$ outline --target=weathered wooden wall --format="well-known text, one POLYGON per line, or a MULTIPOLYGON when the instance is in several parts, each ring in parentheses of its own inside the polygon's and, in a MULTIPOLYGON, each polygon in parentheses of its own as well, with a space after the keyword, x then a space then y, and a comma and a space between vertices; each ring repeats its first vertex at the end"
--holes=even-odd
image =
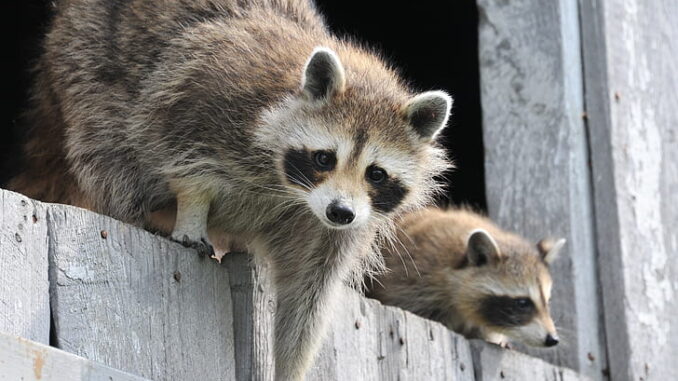
POLYGON ((48 287, 48 267, 47 254, 48 248, 46 214, 46 208, 41 204, 16 193, 0 191, 0 332, 19 336, 41 343, 49 344, 50 317, 48 287))
POLYGON ((678 118, 678 2, 674 0, 581 0, 581 6, 586 98, 592 164, 598 251, 611 375, 613 380, 678 380, 678 251, 678 118))
MULTIPOLYGON (((209 380, 273 380, 272 332, 275 298, 269 283, 265 264, 253 266, 246 254, 230 254, 222 264, 199 258, 195 252, 144 231, 78 208, 34 202, 11 192, 0 190, 2 221, 23 220, 25 205, 45 218, 30 240, 42 242, 46 249, 32 253, 33 260, 49 261, 49 301, 46 286, 26 299, 42 301, 47 311, 37 319, 48 333, 51 306, 53 321, 53 342, 59 347, 80 357, 63 360, 73 364, 74 371, 98 366, 82 359, 87 359, 139 376, 160 380, 204 379, 209 380)), ((307 380, 419 380, 524 380, 539 376, 548 381, 589 379, 567 369, 553 366, 535 358, 480 342, 472 343, 436 323, 362 297, 347 288, 340 305, 332 317, 330 331, 307 380)), ((24 279, 0 277, 0 307, 14 301, 15 291, 26 288, 24 279)), ((0 324, 0 332, 16 336, 26 334, 14 328, 33 320, 21 311, 15 314, 4 314, 0 324)), ((19 369, 0 358, 0 379, 26 371, 25 362, 19 369)), ((12 246, 1 254, 11 257, 14 269, 25 260, 8 255, 23 251, 12 246)), ((101 380, 103 372, 81 373, 79 380, 101 380)), ((17 228, 10 224, 2 226, 2 234, 17 228)), ((50 365, 47 375, 54 375, 58 367, 50 365)), ((56 352, 54 362, 63 359, 62 352, 56 352)), ((34 360, 27 351, 22 360, 34 360)), ((0 354, 7 353, 0 339, 0 354)), ((8 261, 3 261, 0 273, 6 268, 8 261)), ((34 305, 22 299, 21 306, 34 305)))
POLYGON ((678 379, 678 271, 678 229, 678 81, 678 2, 671 0, 561 0, 549 2, 533 0, 479 0, 481 73, 489 213, 505 225, 535 238, 546 233, 562 234, 569 238, 567 259, 554 267, 556 282, 553 305, 556 317, 570 334, 569 344, 548 361, 571 366, 597 379, 604 368, 614 380, 678 379))
POLYGON ((555 351, 527 351, 555 363, 571 367, 597 379, 602 378, 602 371, 607 365, 596 264, 586 131, 583 118, 584 108, 577 0, 542 1, 538 0, 479 0, 481 86, 485 155, 486 180, 489 214, 501 225, 519 232, 535 241, 549 235, 566 237, 568 242, 563 253, 552 268, 554 287, 552 298, 552 313, 563 341, 555 351))
POLYGON ((235 379, 232 307, 229 274, 212 260, 200 259, 195 252, 118 221, 77 208, 55 205, 48 208, 50 279, 51 305, 56 343, 59 348, 118 369, 152 379, 164 380, 213 379, 235 379))

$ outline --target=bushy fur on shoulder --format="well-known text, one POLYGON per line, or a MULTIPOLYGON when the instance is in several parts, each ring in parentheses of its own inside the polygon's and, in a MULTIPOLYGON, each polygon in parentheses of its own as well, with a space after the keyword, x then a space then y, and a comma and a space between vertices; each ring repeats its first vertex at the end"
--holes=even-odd
POLYGON ((388 237, 393 216, 424 205, 439 187, 432 178, 449 166, 434 140, 447 121, 453 100, 442 91, 413 94, 378 56, 331 35, 311 3, 304 0, 133 0, 129 1, 73 0, 59 3, 37 68, 31 117, 33 126, 27 146, 28 170, 13 182, 14 189, 49 201, 75 203, 140 226, 158 225, 153 212, 167 212, 173 216, 172 239, 203 252, 211 252, 210 236, 243 238, 256 255, 271 261, 278 297, 275 333, 276 373, 278 379, 301 379, 313 358, 338 286, 362 275, 365 268, 381 262, 374 249, 378 237, 388 237))

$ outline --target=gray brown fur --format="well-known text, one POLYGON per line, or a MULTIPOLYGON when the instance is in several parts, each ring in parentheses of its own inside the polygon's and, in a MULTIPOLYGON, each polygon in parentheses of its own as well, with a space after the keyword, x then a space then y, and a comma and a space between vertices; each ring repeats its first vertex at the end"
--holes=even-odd
POLYGON ((448 167, 441 150, 430 142, 446 121, 451 101, 445 94, 415 96, 377 55, 331 35, 312 4, 304 0, 204 0, 130 1, 76 0, 59 2, 37 68, 32 107, 27 120, 33 125, 26 148, 27 170, 12 182, 11 188, 46 201, 72 203, 136 224, 163 226, 153 219, 153 212, 177 211, 173 237, 193 243, 215 236, 239 236, 257 255, 271 262, 278 295, 276 322, 276 378, 301 379, 309 366, 319 342, 339 283, 361 277, 366 267, 380 264, 374 249, 376 235, 388 240, 392 217, 424 204, 438 188, 432 177, 448 167), (395 209, 384 214, 372 209, 366 222, 357 229, 330 229, 318 220, 299 195, 311 194, 314 188, 295 187, 284 174, 284 153, 291 148, 306 148, 305 137, 321 133, 353 143, 351 164, 340 163, 327 181, 359 198, 370 192, 363 175, 368 153, 395 152, 395 157, 382 160, 408 191, 395 209), (346 74, 338 73, 313 88, 301 86, 305 64, 317 46, 329 47, 340 59, 346 74), (321 91, 332 89, 325 100, 315 91, 321 91))
POLYGON ((388 305, 397 306, 442 323, 451 329, 472 338, 482 338, 498 344, 506 344, 508 338, 537 346, 543 346, 545 337, 550 334, 557 341, 556 329, 550 316, 548 305, 551 289, 551 279, 547 263, 553 260, 564 241, 543 240, 537 245, 530 244, 520 236, 502 230, 488 219, 469 210, 430 208, 405 215, 398 223, 398 237, 403 246, 384 247, 383 251, 386 265, 389 271, 373 280, 368 295, 388 305), (520 316, 505 316, 496 301, 509 300, 515 298, 529 298, 535 306, 520 316), (494 240, 485 241, 488 247, 470 240, 474 232, 494 240))

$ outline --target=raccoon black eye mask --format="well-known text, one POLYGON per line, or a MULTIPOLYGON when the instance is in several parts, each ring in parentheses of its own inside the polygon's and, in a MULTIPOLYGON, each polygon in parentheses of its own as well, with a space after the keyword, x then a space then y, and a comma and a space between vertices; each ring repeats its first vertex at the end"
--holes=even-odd
POLYGON ((404 248, 385 246, 382 250, 386 264, 391 272, 378 277, 377 281, 372 282, 367 294, 389 305, 397 306, 444 324, 449 328, 470 338, 480 338, 503 346, 511 340, 532 346, 549 347, 558 344, 557 330, 550 314, 549 301, 552 284, 549 265, 557 256, 564 244, 564 240, 542 240, 535 246, 516 234, 502 230, 485 217, 465 209, 440 209, 431 207, 421 211, 406 214, 398 221, 399 239, 404 248))
POLYGON ((284 160, 284 169, 287 179, 292 183, 300 186, 304 188, 309 188, 318 184, 323 180, 324 176, 323 172, 329 172, 333 170, 336 164, 336 156, 334 152, 330 151, 317 151, 313 152, 303 149, 296 150, 291 148, 285 155, 284 160))
POLYGON ((366 172, 366 177, 372 188, 368 192, 373 207, 377 210, 386 213, 390 212, 398 206, 408 193, 408 190, 397 178, 391 177, 381 168, 374 166, 369 166, 366 172))
POLYGON ((484 298, 480 304, 478 312, 491 324, 498 327, 513 327, 525 325, 533 319, 537 312, 536 307, 532 301, 528 297, 516 298, 505 296, 488 296, 484 298))
MULTIPOLYGON (((337 164, 336 152, 327 150, 311 151, 304 149, 289 149, 285 155, 284 162, 284 168, 287 179, 293 184, 306 188, 318 185, 326 176, 323 172, 331 172, 337 164)), ((408 190, 397 178, 389 176, 384 169, 376 165, 369 165, 365 172, 365 178, 372 188, 368 192, 372 206, 377 210, 386 213, 390 212, 396 208, 407 194, 408 190)))

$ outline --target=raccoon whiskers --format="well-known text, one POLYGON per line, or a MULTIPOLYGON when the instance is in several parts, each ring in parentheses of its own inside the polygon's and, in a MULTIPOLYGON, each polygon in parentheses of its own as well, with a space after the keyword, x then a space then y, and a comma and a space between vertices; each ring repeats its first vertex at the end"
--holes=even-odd
POLYGON ((383 218, 385 223, 388 224, 388 228, 383 230, 387 233, 383 235, 383 241, 387 244, 391 251, 395 253, 399 257, 404 269, 405 273, 409 275, 409 266, 407 266, 403 257, 403 250, 415 271, 417 276, 421 276, 416 263, 410 253, 406 245, 400 240, 398 232, 407 237, 412 243, 412 240, 400 226, 385 216, 380 215, 380 218, 383 218))
POLYGON ((242 189, 243 191, 255 194, 266 195, 274 197, 289 197, 299 199, 304 193, 297 190, 292 188, 283 187, 277 188, 273 188, 268 186, 264 186, 253 182, 246 182, 241 179, 240 181, 245 183, 249 186, 257 188, 257 191, 249 189, 242 189), (259 190, 263 190, 268 192, 259 192, 259 190))
POLYGON ((296 165, 289 161, 290 160, 285 159, 285 166, 291 167, 300 178, 293 177, 290 174, 286 174, 287 179, 291 182, 299 185, 308 190, 308 191, 312 191, 314 187, 313 183, 296 165))
MULTIPOLYGON (((303 208, 307 204, 302 200, 291 199, 282 202, 273 207, 270 212, 274 214, 282 214, 287 210, 293 207, 298 206, 303 208)), ((304 213, 298 209, 292 217, 298 217, 299 214, 304 213)))

